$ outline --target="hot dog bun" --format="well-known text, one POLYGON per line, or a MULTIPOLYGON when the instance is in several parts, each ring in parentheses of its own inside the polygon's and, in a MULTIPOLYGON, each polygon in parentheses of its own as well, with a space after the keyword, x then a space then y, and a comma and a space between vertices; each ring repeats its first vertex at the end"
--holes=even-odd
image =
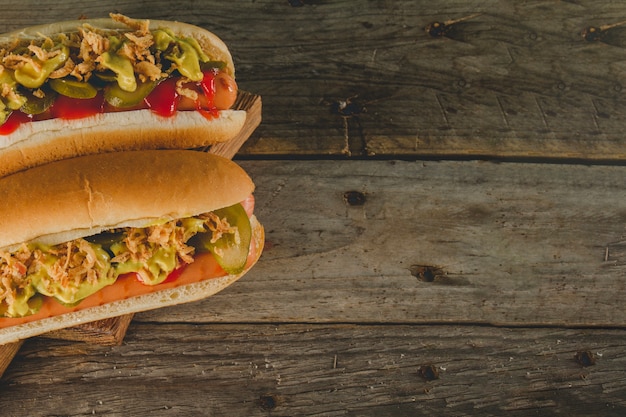
POLYGON ((178 112, 174 117, 166 118, 154 114, 149 110, 135 110, 125 112, 105 113, 77 120, 52 119, 24 124, 15 132, 8 136, 0 136, 0 177, 29 168, 50 162, 77 156, 116 151, 151 149, 183 149, 207 146, 230 140, 239 132, 245 123, 246 115, 245 111, 223 110, 218 118, 208 120, 199 113, 192 111, 178 112))
POLYGON ((11 175, 0 180, 0 251, 33 240, 47 244, 55 244, 95 234, 108 229, 131 226, 142 227, 158 221, 192 216, 234 204, 244 200, 255 189, 252 180, 237 164, 225 158, 204 152, 188 150, 159 150, 155 151, 137 151, 97 154, 57 161, 11 175))
MULTIPOLYGON (((158 116, 149 110, 134 110, 103 113, 75 120, 51 119, 21 124, 14 132, 0 136, 0 177, 29 168, 56 160, 97 153, 125 150, 158 149, 181 149, 203 147, 230 140, 242 129, 246 119, 245 110, 219 110, 214 118, 207 118, 195 111, 180 111, 171 117, 158 116)), ((69 21, 31 27, 0 35, 0 47, 16 42, 77 32, 83 26, 104 30, 129 28, 122 23, 109 18, 69 21)), ((222 40, 208 30, 186 23, 155 20, 150 22, 150 29, 167 28, 180 36, 193 37, 211 59, 225 63, 224 71, 234 77, 235 70, 231 54, 222 40)))
POLYGON ((10 343, 62 329, 108 318, 117 317, 121 315, 134 313, 201 300, 217 293, 235 282, 247 273, 258 259, 263 248, 264 240, 264 229, 253 215, 251 222, 256 250, 256 254, 252 264, 241 273, 217 278, 212 278, 191 284, 162 290, 152 293, 119 300, 99 306, 81 309, 60 315, 8 327, 0 328, 0 345, 10 343))
MULTIPOLYGON (((189 217, 235 204, 247 198, 254 190, 254 183, 240 167, 230 160, 204 152, 188 150, 159 150, 155 151, 133 151, 92 155, 57 161, 8 176, 0 180, 0 249, 10 251, 23 243, 34 242, 54 244, 92 235, 108 229, 130 226, 143 227, 165 220, 189 217)), ((245 270, 238 274, 233 274, 163 290, 145 294, 26 323, 0 328, 0 344, 91 321, 202 299, 219 291, 243 276, 256 262, 263 248, 264 230, 253 215, 251 219, 253 248, 245 270)), ((197 274, 199 269, 187 268, 193 273, 197 274)))

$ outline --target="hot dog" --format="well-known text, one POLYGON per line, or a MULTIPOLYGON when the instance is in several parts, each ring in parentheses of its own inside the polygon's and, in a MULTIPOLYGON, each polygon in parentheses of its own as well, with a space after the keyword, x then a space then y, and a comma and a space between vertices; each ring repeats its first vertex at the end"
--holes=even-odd
POLYGON ((147 150, 97 154, 65 159, 22 171, 0 179, 0 313, 0 344, 91 321, 201 299, 213 294, 240 278, 256 263, 263 249, 263 228, 253 214, 253 182, 245 172, 232 161, 208 153, 189 150, 147 150))
POLYGON ((44 163, 80 155, 111 151, 168 148, 182 149, 207 146, 232 139, 241 129, 246 119, 246 112, 231 109, 237 95, 234 64, 229 50, 221 39, 203 28, 179 22, 136 20, 117 14, 111 14, 110 18, 71 21, 31 27, 0 36, 0 172, 2 176, 44 163))

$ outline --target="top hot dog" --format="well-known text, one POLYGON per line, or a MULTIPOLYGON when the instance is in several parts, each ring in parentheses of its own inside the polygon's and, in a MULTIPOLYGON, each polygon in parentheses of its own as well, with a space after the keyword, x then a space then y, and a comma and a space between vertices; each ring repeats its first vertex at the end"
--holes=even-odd
POLYGON ((28 28, 0 36, 0 176, 55 160, 86 154, 121 150, 201 147, 228 140, 237 134, 245 122, 245 111, 230 110, 237 95, 234 65, 228 48, 217 36, 199 27, 177 22, 136 20, 112 13, 111 18, 65 22, 28 28))

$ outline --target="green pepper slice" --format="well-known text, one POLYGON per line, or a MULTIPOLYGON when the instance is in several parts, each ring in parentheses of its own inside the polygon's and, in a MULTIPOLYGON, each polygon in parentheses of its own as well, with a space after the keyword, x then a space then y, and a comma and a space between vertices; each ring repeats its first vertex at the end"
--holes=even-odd
POLYGON ((15 71, 14 76, 16 81, 25 87, 30 88, 38 88, 43 85, 46 80, 51 73, 62 66, 69 57, 69 48, 66 46, 60 46, 58 54, 47 61, 38 65, 29 61, 23 66, 15 71))
MULTIPOLYGON (((77 283, 70 283, 70 285, 64 285, 56 281, 50 280, 46 267, 42 267, 31 275, 33 286, 37 292, 43 295, 56 298, 57 300, 65 305, 72 305, 104 288, 106 286, 113 284, 117 278, 115 274, 109 273, 110 265, 110 256, 105 250, 97 245, 93 244, 91 246, 98 261, 95 262, 94 269, 100 265, 98 272, 99 278, 92 282, 87 280, 77 283)), ((42 262, 49 266, 58 261, 56 256, 48 252, 43 255, 42 262)))
POLYGON ((86 240, 91 243, 99 246, 112 256, 111 247, 116 244, 123 241, 125 237, 124 232, 107 231, 91 236, 85 237, 85 241, 86 240))

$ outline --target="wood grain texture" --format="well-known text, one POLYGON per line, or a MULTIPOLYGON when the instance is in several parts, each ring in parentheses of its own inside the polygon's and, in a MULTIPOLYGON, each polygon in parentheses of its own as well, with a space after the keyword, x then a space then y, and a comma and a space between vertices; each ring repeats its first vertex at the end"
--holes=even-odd
POLYGON ((121 416, 135 415, 170 416, 206 415, 211 416, 450 416, 479 415, 483 416, 584 415, 620 416, 626 412, 626 386, 624 379, 626 337, 620 330, 506 329, 466 326, 284 325, 210 325, 133 323, 123 344, 115 347, 95 347, 34 339, 27 341, 0 384, 4 398, 21 398, 7 409, 10 416, 96 415, 121 416), (579 360, 585 355, 593 360, 587 362, 579 360))
POLYGON ((16 355, 23 343, 23 341, 19 341, 17 342, 0 345, 0 377, 6 369, 10 364, 14 357, 16 355))
POLYGON ((294 0, 199 1, 51 0, 43 4, 22 0, 5 3, 0 20, 0 31, 82 16, 99 17, 112 10, 136 17, 180 20, 206 27, 225 39, 234 56, 239 87, 263 96, 263 121, 236 157, 256 181, 257 214, 267 231, 266 249, 258 265, 235 285, 204 301, 136 315, 121 346, 99 346, 40 338, 26 341, 0 381, 2 410, 12 416, 100 415, 209 416, 422 416, 511 415, 623 416, 626 412, 625 334, 626 201, 624 197, 624 160, 626 8, 623 3, 592 0, 446 0, 442 1, 294 0), (471 159, 502 160, 507 163, 476 162, 471 159))
POLYGON ((103 345, 120 345, 132 320, 134 314, 128 314, 120 316, 104 319, 81 325, 53 331, 42 336, 48 338, 103 345))
POLYGON ((626 326, 626 290, 624 244, 626 205, 623 188, 624 167, 464 162, 336 161, 240 161, 256 182, 257 216, 265 226, 267 244, 260 262, 242 280, 206 302, 140 314, 138 320, 254 322, 465 323, 535 326, 626 326), (362 205, 349 206, 344 197, 347 191, 361 192, 365 199, 362 205), (431 280, 418 275, 418 266, 431 267, 431 280))

